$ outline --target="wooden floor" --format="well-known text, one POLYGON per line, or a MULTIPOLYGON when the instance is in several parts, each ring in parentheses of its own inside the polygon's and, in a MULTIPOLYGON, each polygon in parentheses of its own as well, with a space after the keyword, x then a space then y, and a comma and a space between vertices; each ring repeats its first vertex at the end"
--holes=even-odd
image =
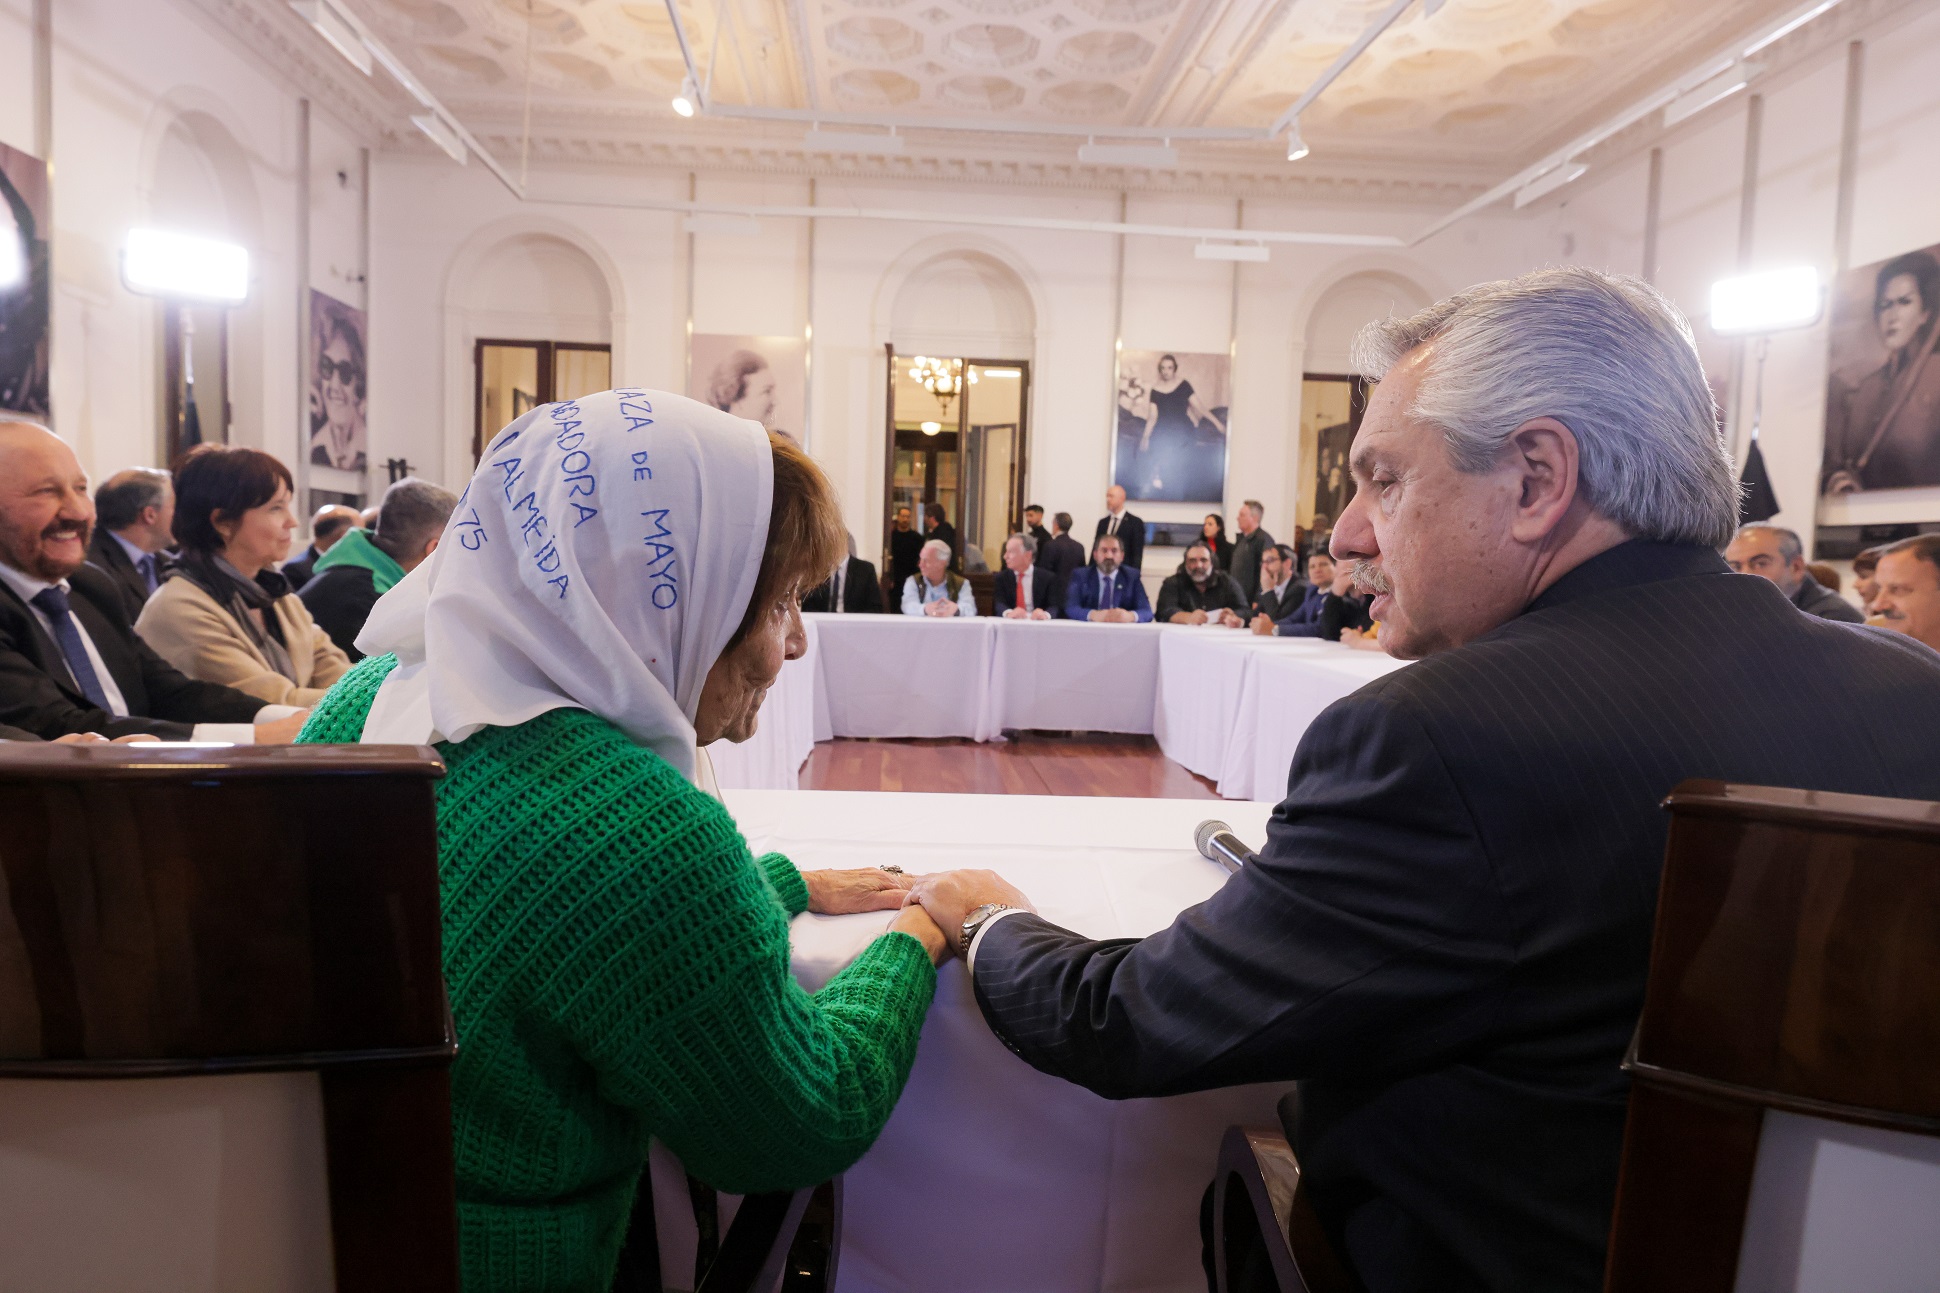
POLYGON ((839 739, 818 744, 800 775, 801 789, 1217 799, 1213 786, 1165 757, 1150 737, 1091 734, 1065 737, 1029 733, 1004 742, 978 743, 965 740, 877 740, 839 739))

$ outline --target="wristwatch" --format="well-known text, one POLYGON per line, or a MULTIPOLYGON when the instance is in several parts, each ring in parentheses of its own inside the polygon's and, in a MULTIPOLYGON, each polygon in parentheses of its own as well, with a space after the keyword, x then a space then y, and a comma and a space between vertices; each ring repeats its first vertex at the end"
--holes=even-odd
POLYGON ((990 903, 979 907, 971 911, 961 925, 959 949, 959 954, 967 960, 971 946, 978 932, 987 921, 998 912, 1012 909, 1012 905, 1003 903, 990 903))

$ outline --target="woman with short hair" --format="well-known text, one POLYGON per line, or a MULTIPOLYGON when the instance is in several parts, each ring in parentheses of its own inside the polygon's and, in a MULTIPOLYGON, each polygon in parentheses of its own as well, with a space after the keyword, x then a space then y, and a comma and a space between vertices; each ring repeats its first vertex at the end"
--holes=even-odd
POLYGON ((790 976, 790 916, 900 908, 907 878, 885 869, 800 872, 781 855, 754 856, 716 796, 701 745, 752 736, 762 699, 785 661, 805 652, 798 595, 826 579, 846 549, 839 508, 826 477, 799 449, 755 424, 676 395, 626 389, 533 409, 495 438, 432 555, 379 601, 357 643, 369 654, 314 711, 304 741, 435 743, 449 770, 437 787, 445 967, 460 1044, 451 1083, 463 1284, 469 1290, 591 1290, 610 1286, 651 1137, 668 1144, 691 1174, 729 1193, 801 1188, 843 1172, 875 1141, 901 1093, 948 943, 919 907, 906 907, 849 967, 812 995, 790 976))
POLYGON ((173 529, 181 557, 164 583, 145 604, 134 627, 144 641, 178 670, 197 680, 224 684, 275 704, 309 707, 349 670, 349 659, 317 624, 276 566, 288 556, 296 523, 292 508, 292 479, 288 468, 274 457, 257 449, 203 444, 189 453, 176 473, 173 529))

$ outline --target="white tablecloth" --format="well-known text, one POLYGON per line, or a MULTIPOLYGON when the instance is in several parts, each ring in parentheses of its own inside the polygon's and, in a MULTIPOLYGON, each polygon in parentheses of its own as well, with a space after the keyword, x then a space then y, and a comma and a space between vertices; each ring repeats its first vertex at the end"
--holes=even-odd
POLYGON ((746 743, 715 742, 705 749, 722 789, 796 789, 800 768, 812 752, 817 739, 828 739, 825 731, 818 736, 817 717, 821 697, 818 674, 820 636, 817 625, 805 622, 807 648, 802 658, 786 662, 760 709, 756 734, 746 743))
POLYGON ((989 701, 993 622, 985 618, 941 619, 895 615, 804 615, 820 631, 820 684, 825 694, 831 735, 847 737, 966 737, 983 742, 1000 736, 989 701))
POLYGON ((1155 703, 1154 730, 1159 746, 1169 758, 1197 774, 1217 781, 1221 775, 1253 661, 1265 654, 1304 654, 1344 648, 1317 640, 1258 637, 1248 632, 1220 628, 1171 626, 1160 637, 1158 690, 1155 703))
POLYGON ((1229 742, 1217 780, 1219 792, 1225 798, 1276 802, 1284 797, 1292 758, 1308 726, 1326 707, 1372 681, 1408 664, 1381 653, 1355 650, 1332 643, 1317 642, 1313 645, 1326 650, 1295 653, 1262 653, 1253 657, 1241 694, 1229 742))
POLYGON ((1086 731, 1145 734, 1153 731, 1153 699, 1158 687, 1161 636, 1169 630, 1154 624, 1100 624, 1063 620, 1034 621, 997 619, 988 621, 993 631, 990 694, 995 730, 1086 731))
MULTIPOLYGON (((878 1142, 847 1175, 840 1293, 1068 1293, 1079 1290, 1197 1293, 1204 1288, 1197 1223, 1200 1196, 1213 1171, 1220 1134, 1231 1123, 1272 1123, 1280 1087, 1246 1087, 1164 1099, 1112 1102, 1034 1070, 1004 1049, 984 1025, 962 965, 946 962, 907 1089, 878 1142)), ((1209 805, 1191 801, 828 792, 809 796, 735 790, 725 797, 754 850, 779 849, 804 868, 897 864, 922 871, 967 866, 994 868, 1027 893, 1047 918, 1094 937, 1146 936, 1218 889, 1226 873, 1193 852, 1190 833, 1209 805)), ((793 931, 796 974, 809 986, 819 985, 854 956, 891 918, 881 915, 797 918, 793 931)), ((1263 840, 1267 805, 1233 804, 1216 808, 1247 841, 1263 840)))

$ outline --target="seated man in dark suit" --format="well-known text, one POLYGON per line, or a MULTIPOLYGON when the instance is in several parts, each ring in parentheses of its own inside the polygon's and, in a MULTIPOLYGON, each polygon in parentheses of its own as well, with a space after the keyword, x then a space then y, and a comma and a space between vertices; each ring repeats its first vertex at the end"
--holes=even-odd
POLYGON ((1075 572, 1068 582, 1065 603, 1065 618, 1097 622, 1149 622, 1153 617, 1138 569, 1121 565, 1123 549, 1117 536, 1106 534, 1094 544, 1094 563, 1075 572))
POLYGON ((1940 799, 1940 654, 1897 635, 1803 615, 1770 581, 1733 577, 1718 553, 1737 522, 1737 482, 1687 323, 1647 284, 1571 266, 1477 287, 1414 316, 1370 323, 1353 352, 1373 388, 1348 463, 1358 489, 1333 529, 1333 552, 1352 563, 1390 653, 1416 661, 1329 707, 1306 730, 1258 858, 1153 937, 1095 942, 1031 914, 1024 896, 992 874, 925 877, 912 891, 944 928, 961 931, 976 996, 994 1032, 1028 1063, 1113 1098, 1155 1096, 1240 1083, 1298 1081, 1281 1114, 1323 1227, 1370 1292, 1599 1291, 1627 1106, 1621 1062, 1641 1009, 1666 832, 1661 798, 1687 777, 1921 799, 1940 799))
POLYGON ((1003 556, 1004 569, 995 574, 993 582, 993 599, 995 612, 1003 618, 1043 620, 1060 617, 1063 613, 1054 596, 1056 578, 1050 571, 1036 564, 1037 543, 1029 533, 1011 535, 1006 541, 1003 556))
POLYGON ((292 589, 299 591, 314 576, 316 563, 349 529, 360 527, 361 516, 357 510, 341 504, 332 504, 319 508, 312 521, 312 540, 303 553, 281 566, 281 572, 292 589))
POLYGON ((874 565, 857 557, 854 537, 851 533, 848 537, 848 557, 831 578, 808 592, 801 600, 801 609, 805 612, 838 613, 883 613, 882 592, 874 565))
POLYGON ((333 642, 354 661, 363 659, 354 642, 379 598, 431 555, 438 545, 444 528, 457 503, 457 496, 442 487, 408 476, 389 485, 380 503, 375 530, 349 526, 317 561, 314 576, 298 592, 302 602, 333 642))
POLYGON ((131 619, 138 617, 149 596, 155 592, 172 565, 166 554, 175 544, 173 533, 174 495, 170 472, 151 468, 128 468, 114 474, 95 491, 96 526, 89 546, 89 561, 107 574, 123 589, 131 619))
POLYGON ((1316 553, 1308 558, 1308 582, 1298 586, 1302 589, 1299 599, 1280 605, 1281 614, 1276 618, 1269 618, 1264 612, 1253 619, 1251 627, 1254 634, 1266 636, 1319 637, 1321 614, 1326 604, 1330 588, 1336 576, 1335 563, 1327 553, 1316 553))
POLYGON ((1270 620, 1276 620, 1293 609, 1303 599, 1307 586, 1299 575, 1295 548, 1285 544, 1276 544, 1261 553, 1261 590, 1253 605, 1251 619, 1264 615, 1270 620))
POLYGON ((1725 550, 1725 559, 1734 572, 1755 575, 1771 580, 1803 612, 1839 622, 1862 623, 1865 615, 1835 591, 1820 584, 1806 568, 1802 542, 1793 530, 1761 522, 1740 526, 1725 550))
POLYGON ((0 421, 0 722, 49 740, 74 732, 96 732, 112 737, 145 734, 171 740, 203 739, 244 743, 285 743, 293 740, 308 711, 275 705, 228 687, 191 680, 172 668, 134 634, 123 588, 85 560, 95 515, 84 473, 69 446, 41 426, 0 421))
POLYGON ((1211 624, 1236 628, 1245 626, 1248 607, 1245 597, 1230 575, 1215 568, 1211 549, 1205 543, 1195 542, 1186 549, 1181 568, 1161 584, 1155 618, 1162 623, 1193 625, 1211 624))
POLYGON ((1070 576, 1086 564, 1087 558, 1083 545, 1069 535, 1073 517, 1067 512, 1058 512, 1052 518, 1053 536, 1048 544, 1041 545, 1036 562, 1053 573, 1056 581, 1052 594, 1058 606, 1063 607, 1070 576))

